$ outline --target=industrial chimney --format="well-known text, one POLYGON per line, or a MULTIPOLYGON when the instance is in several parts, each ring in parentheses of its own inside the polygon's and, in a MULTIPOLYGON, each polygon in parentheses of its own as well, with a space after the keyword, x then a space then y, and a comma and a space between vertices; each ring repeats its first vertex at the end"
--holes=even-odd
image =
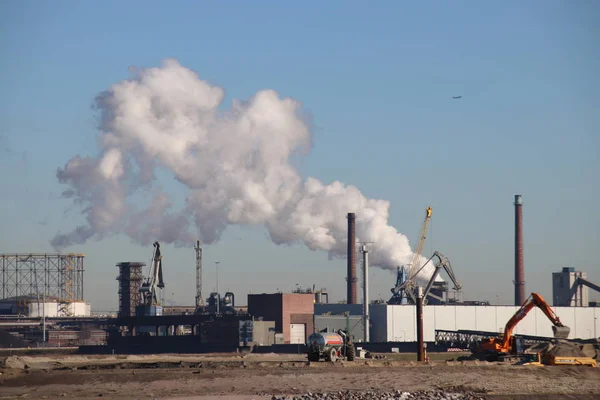
POLYGON ((355 213, 348 213, 347 217, 348 221, 348 243, 347 266, 347 304, 357 304, 357 288, 356 281, 357 283, 356 270, 356 246, 355 223, 355 213))
POLYGON ((515 213, 515 278, 514 282, 515 290, 515 306, 520 306, 524 303, 525 299, 524 263, 523 258, 523 242, 522 219, 522 202, 521 195, 515 195, 514 199, 515 213))

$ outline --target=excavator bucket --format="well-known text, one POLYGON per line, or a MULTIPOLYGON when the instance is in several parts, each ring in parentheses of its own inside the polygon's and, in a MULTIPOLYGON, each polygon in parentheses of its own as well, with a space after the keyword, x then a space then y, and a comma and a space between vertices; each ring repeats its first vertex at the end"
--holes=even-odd
POLYGON ((566 339, 568 336, 570 332, 570 328, 566 326, 561 326, 563 327, 557 326, 552 326, 554 337, 554 338, 561 339, 566 339))

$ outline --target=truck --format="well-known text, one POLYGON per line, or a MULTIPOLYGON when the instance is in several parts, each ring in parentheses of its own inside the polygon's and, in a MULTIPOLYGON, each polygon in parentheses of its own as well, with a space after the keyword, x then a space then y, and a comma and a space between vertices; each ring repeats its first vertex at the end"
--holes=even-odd
POLYGON ((339 359, 345 359, 348 361, 354 361, 355 357, 355 348, 349 333, 341 329, 334 333, 326 329, 319 332, 315 332, 309 335, 307 346, 308 348, 307 353, 308 361, 315 362, 322 360, 333 362, 339 359))

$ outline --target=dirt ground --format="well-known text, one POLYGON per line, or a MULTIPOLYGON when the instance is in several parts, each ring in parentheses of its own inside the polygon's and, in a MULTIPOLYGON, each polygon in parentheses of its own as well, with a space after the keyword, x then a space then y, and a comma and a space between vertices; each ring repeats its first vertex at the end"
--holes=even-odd
POLYGON ((267 354, 263 355, 251 354, 245 356, 211 355, 119 356, 76 356, 72 355, 14 356, 1 359, 0 399, 87 399, 100 397, 114 399, 230 399, 234 400, 253 399, 269 399, 274 395, 373 389, 411 391, 436 389, 450 392, 473 391, 488 399, 600 399, 600 368, 549 366, 545 367, 501 365, 475 361, 469 362, 436 361, 426 364, 400 360, 358 360, 354 362, 339 361, 334 364, 325 362, 307 363, 304 356, 267 354))

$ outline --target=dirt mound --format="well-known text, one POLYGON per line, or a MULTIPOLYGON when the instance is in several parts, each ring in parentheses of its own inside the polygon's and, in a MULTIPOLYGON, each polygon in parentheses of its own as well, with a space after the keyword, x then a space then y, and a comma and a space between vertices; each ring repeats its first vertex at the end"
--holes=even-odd
POLYGON ((600 346, 594 346, 594 344, 589 343, 587 344, 583 344, 580 346, 581 350, 586 357, 589 357, 597 359, 599 355, 600 351, 600 346))
POLYGON ((552 355, 558 357, 585 357, 584 353, 579 346, 567 344, 560 344, 555 346, 548 350, 547 354, 552 355))
POLYGON ((28 364, 20 357, 14 356, 9 356, 0 362, 0 366, 3 368, 10 369, 25 369, 29 368, 28 364))

